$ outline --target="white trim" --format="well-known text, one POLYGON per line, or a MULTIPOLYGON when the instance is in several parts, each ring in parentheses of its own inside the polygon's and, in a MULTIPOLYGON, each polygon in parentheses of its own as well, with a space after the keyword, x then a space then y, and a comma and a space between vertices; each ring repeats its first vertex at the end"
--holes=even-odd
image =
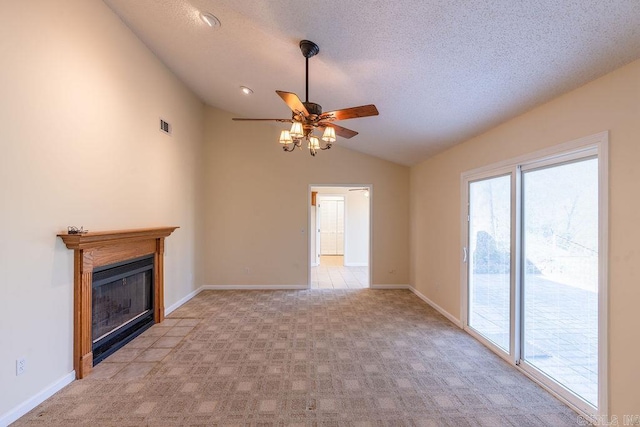
POLYGON ((609 365, 608 356, 609 341, 608 336, 608 320, 609 316, 608 305, 608 289, 609 231, 609 131, 603 133, 602 139, 598 144, 599 197, 598 213, 599 217, 599 290, 598 309, 599 313, 598 324, 598 389, 599 400, 598 405, 598 415, 601 417, 609 414, 609 382, 608 369, 609 365))
MULTIPOLYGON (((567 392, 558 392, 559 389, 565 390, 563 386, 557 385, 553 388, 549 385, 554 383, 553 379, 541 373, 539 377, 534 372, 536 369, 532 367, 532 369, 527 369, 519 365, 515 365, 516 368, 531 380, 559 400, 568 406, 580 415, 592 421, 595 421, 594 414, 587 413, 584 408, 576 405, 573 401, 567 398, 567 392), (541 377, 548 377, 547 381, 541 380, 541 377)), ((585 403, 581 402, 579 403, 583 404, 585 403)))
POLYGON ((369 265, 366 263, 344 263, 344 266, 347 267, 366 267, 369 265))
POLYGON ((510 354, 503 348, 498 346, 497 344, 486 338, 478 331, 472 327, 467 325, 462 329, 467 333, 482 344, 488 348, 511 365, 516 366, 510 354))
MULTIPOLYGON (((312 251, 311 246, 311 234, 312 232, 316 234, 315 239, 315 260, 319 259, 317 235, 318 225, 318 211, 316 206, 312 205, 312 186, 309 184, 307 192, 307 235, 306 244, 307 282, 306 289, 311 289, 311 271, 312 265, 310 257, 312 251), (313 232, 311 229, 311 210, 316 208, 315 221, 313 232)), ((316 204, 317 206, 317 195, 316 197, 316 204)))
POLYGON ((598 146, 589 146, 574 151, 538 160, 534 160, 530 162, 523 163, 519 166, 522 173, 540 170, 550 167, 556 167, 565 164, 588 159, 590 157, 597 157, 598 151, 598 146))
POLYGON ((481 167, 461 173, 463 177, 472 176, 507 167, 512 167, 521 164, 526 164, 536 160, 549 159, 565 156, 568 153, 578 151, 589 146, 594 146, 608 141, 608 131, 604 131, 599 133, 579 138, 530 153, 513 158, 505 160, 481 167))
POLYGON ((433 308, 445 317, 450 321, 460 328, 462 328, 462 324, 461 320, 457 318, 447 311, 431 300, 420 292, 415 288, 413 286, 409 286, 409 290, 412 292, 422 300, 433 308))
POLYGON ((201 287, 197 289, 188 294, 175 303, 170 306, 165 308, 164 315, 166 316, 193 298, 200 293, 203 289, 202 287, 201 287))
MULTIPOLYGON (((463 329, 467 328, 469 307, 468 306, 468 277, 469 261, 471 258, 470 248, 468 247, 469 237, 469 217, 470 213, 469 204, 469 188, 471 183, 487 180, 500 177, 512 176, 514 173, 515 165, 504 165, 495 169, 488 169, 484 168, 462 173, 461 178, 461 246, 460 269, 460 292, 461 298, 460 302, 461 324, 463 329), (466 249, 466 262, 464 259, 464 252, 466 249)), ((511 191, 514 192, 513 182, 510 182, 511 191)), ((513 275, 511 275, 511 283, 513 283, 513 275)), ((515 210, 511 207, 511 214, 515 210)), ((514 311, 510 310, 510 316, 514 311)), ((513 238, 513 229, 511 229, 512 236, 513 238)), ((513 267, 509 270, 513 271, 513 267)))
POLYGON ((308 286, 303 284, 299 284, 297 285, 203 285, 199 290, 303 290, 308 289, 308 286))
MULTIPOLYGON (((373 199, 374 195, 373 190, 373 184, 309 184, 307 193, 308 195, 307 207, 308 205, 307 216, 307 230, 310 230, 311 224, 311 210, 314 206, 311 206, 311 193, 313 188, 332 187, 357 188, 368 188, 369 194, 369 246, 368 251, 369 283, 369 288, 372 288, 373 272, 373 243, 374 239, 373 230, 374 217, 373 204, 373 199)), ((311 248, 310 249, 311 242, 310 231, 307 234, 307 284, 306 289, 311 289, 311 264, 310 260, 311 248)), ((316 229, 318 220, 316 215, 316 229)))
POLYGON ((511 259, 512 273, 510 288, 513 296, 510 302, 511 309, 510 328, 510 347, 511 363, 517 365, 522 357, 522 340, 523 336, 522 331, 524 319, 522 285, 522 275, 525 270, 526 261, 522 254, 523 217, 522 206, 522 179, 521 168, 516 166, 512 178, 512 198, 511 203, 512 213, 511 217, 512 225, 512 249, 513 258, 511 259))
POLYGON ((42 403, 50 397, 74 381, 76 377, 75 371, 71 371, 71 372, 62 377, 16 407, 12 409, 0 417, 0 426, 7 426, 12 423, 42 403))
POLYGON ((380 290, 385 289, 410 289, 410 285, 406 284, 371 284, 370 287, 372 289, 376 289, 380 290))
POLYGON ((588 403, 577 395, 574 392, 557 381, 551 376, 546 374, 535 366, 523 359, 518 367, 521 371, 531 378, 535 379, 537 383, 545 384, 543 388, 551 392, 556 396, 562 396, 562 401, 568 404, 577 412, 586 417, 592 417, 596 409, 594 406, 588 403))
POLYGON ((373 201, 374 195, 373 188, 373 184, 366 185, 369 189, 369 237, 368 260, 368 282, 370 288, 372 284, 374 276, 373 275, 373 267, 374 253, 373 255, 374 234, 373 230, 374 218, 373 201))
POLYGON ((467 282, 469 253, 470 249, 468 248, 469 234, 469 180, 463 172, 460 179, 461 196, 460 205, 460 218, 461 230, 460 237, 461 239, 460 246, 462 254, 460 260, 460 321, 462 329, 466 329, 466 325, 468 322, 468 286, 467 282))

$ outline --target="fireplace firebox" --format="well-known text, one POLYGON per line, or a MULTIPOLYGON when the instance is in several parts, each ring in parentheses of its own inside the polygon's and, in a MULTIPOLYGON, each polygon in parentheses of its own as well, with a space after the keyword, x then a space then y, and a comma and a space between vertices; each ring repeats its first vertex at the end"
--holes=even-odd
POLYGON ((137 259, 129 260, 94 269, 92 280, 92 342, 93 362, 94 366, 149 328, 154 322, 153 292, 154 262, 154 256, 148 256, 137 259))

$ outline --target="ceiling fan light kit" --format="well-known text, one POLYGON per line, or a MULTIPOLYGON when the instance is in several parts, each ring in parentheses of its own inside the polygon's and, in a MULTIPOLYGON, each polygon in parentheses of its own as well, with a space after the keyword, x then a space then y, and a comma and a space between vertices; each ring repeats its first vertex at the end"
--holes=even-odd
POLYGON ((308 101, 309 85, 309 59, 319 53, 319 46, 310 40, 303 40, 298 44, 306 62, 305 85, 305 103, 294 93, 276 90, 276 92, 292 111, 292 119, 252 119, 236 118, 232 120, 243 121, 274 121, 292 124, 290 130, 282 130, 278 142, 283 145, 283 150, 290 153, 297 147, 301 149, 303 139, 308 142, 307 147, 311 155, 315 156, 318 150, 328 150, 336 140, 336 135, 349 139, 357 135, 355 131, 339 126, 333 123, 335 121, 379 115, 377 108, 372 104, 327 112, 323 114, 321 105, 308 101), (322 137, 323 145, 314 133, 316 129, 323 133, 322 137))

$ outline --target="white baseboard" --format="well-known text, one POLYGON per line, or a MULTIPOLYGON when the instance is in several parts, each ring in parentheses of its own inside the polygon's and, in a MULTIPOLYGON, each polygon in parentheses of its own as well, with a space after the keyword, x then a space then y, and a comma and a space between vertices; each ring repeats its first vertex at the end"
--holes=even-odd
POLYGON ((349 263, 345 262, 344 265, 346 267, 368 267, 368 263, 349 263))
POLYGON ((165 316, 169 315, 171 313, 197 295, 203 290, 203 286, 193 291, 178 301, 170 306, 165 308, 165 316))
POLYGON ((410 286, 407 284, 371 284, 370 287, 372 289, 410 289, 410 286))
POLYGON ((438 305, 432 301, 413 287, 409 285, 409 289, 417 296, 437 311, 444 316, 453 323, 460 328, 462 328, 462 322, 454 316, 438 305))
POLYGON ((205 285, 200 288, 202 290, 303 290, 308 289, 307 285, 299 284, 301 285, 205 285))
POLYGON ((51 384, 34 396, 25 401, 15 408, 6 413, 0 417, 0 426, 5 427, 14 422, 50 397, 75 380, 76 375, 74 370, 63 377, 51 384))

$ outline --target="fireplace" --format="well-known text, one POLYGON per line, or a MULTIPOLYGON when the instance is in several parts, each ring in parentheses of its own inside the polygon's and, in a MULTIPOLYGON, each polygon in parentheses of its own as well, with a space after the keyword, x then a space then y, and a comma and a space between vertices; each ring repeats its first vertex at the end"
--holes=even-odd
POLYGON ((154 323, 153 308, 153 290, 154 262, 153 255, 117 263, 94 269, 92 280, 92 342, 93 362, 94 366, 149 328, 154 323))
POLYGON ((164 252, 165 240, 177 227, 159 227, 142 229, 90 232, 74 234, 64 233, 58 234, 68 248, 74 251, 74 341, 73 364, 77 379, 83 378, 91 373, 94 365, 94 351, 102 352, 101 358, 107 357, 109 351, 113 352, 111 344, 107 342, 105 334, 114 332, 116 336, 123 332, 141 333, 141 327, 162 322, 164 318, 164 252), (135 287, 147 302, 151 298, 151 305, 145 308, 128 301, 128 297, 118 295, 116 283, 124 279, 143 271, 142 277, 134 279, 135 287), (115 314, 107 318, 101 312, 94 323, 93 314, 94 291, 99 302, 110 300, 109 304, 118 307, 115 314), (145 259, 152 259, 150 272, 138 264, 130 271, 113 270, 145 259), (99 286, 94 290, 93 281, 103 279, 101 272, 116 273, 102 285, 107 286, 104 290, 99 286), (151 323, 143 325, 147 321, 147 308, 151 314, 151 323), (145 288, 150 281, 150 291, 140 291, 145 288), (116 326, 115 317, 119 318, 121 326, 116 326), (105 348, 95 348, 94 344, 99 346, 106 344, 105 348), (94 336, 94 324, 99 330, 94 336), (99 275, 94 278, 94 271, 99 275))

